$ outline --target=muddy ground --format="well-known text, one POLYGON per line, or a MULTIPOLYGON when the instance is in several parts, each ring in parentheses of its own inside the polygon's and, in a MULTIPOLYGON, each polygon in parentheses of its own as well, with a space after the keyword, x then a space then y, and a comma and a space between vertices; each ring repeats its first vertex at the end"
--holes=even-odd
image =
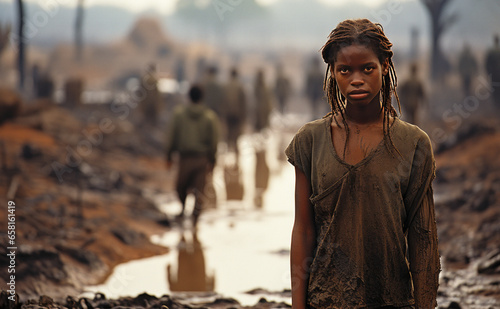
MULTIPOLYGON (((148 129, 134 130, 131 122, 126 119, 122 120, 111 113, 109 107, 85 107, 72 110, 38 102, 36 109, 0 126, 0 150, 2 155, 0 180, 1 216, 6 227, 8 201, 15 202, 16 228, 16 290, 23 300, 44 294, 63 299, 68 295, 77 295, 85 285, 99 284, 107 277, 116 265, 131 260, 166 253, 169 249, 150 243, 149 236, 163 232, 168 228, 169 222, 148 197, 148 192, 168 189, 170 181, 165 177, 161 137, 145 133, 148 129)), ((0 259, 2 265, 8 265, 6 246, 2 245, 0 259)), ((2 244, 9 243, 4 228, 1 235, 2 244)), ((2 266, 0 272, 2 278, 7 278, 7 268, 2 266)))
MULTIPOLYGON (((77 307, 78 300, 66 297, 79 295, 84 285, 95 285, 104 281, 116 265, 127 261, 166 253, 168 249, 151 243, 149 236, 167 231, 171 223, 154 205, 150 196, 172 189, 172 180, 166 177, 162 149, 164 128, 139 125, 132 114, 114 113, 107 105, 78 107, 72 110, 45 102, 37 102, 15 119, 7 121, 0 126, 0 154, 1 158, 0 191, 0 216, 7 219, 8 201, 15 202, 16 228, 16 291, 27 308, 50 307, 56 306, 51 299, 66 307, 77 307)), ((436 145, 437 176, 434 183, 438 229, 443 266, 440 285, 439 300, 441 308, 489 308, 499 308, 500 295, 500 128, 497 119, 463 126, 456 133, 457 141, 436 145)), ((106 300, 100 295, 94 300, 88 300, 87 308, 98 306, 105 307, 121 306, 130 307, 161 308, 163 304, 171 308, 242 308, 236 300, 214 298, 206 303, 189 305, 186 300, 164 296, 159 298, 146 294, 118 300, 106 300)), ((7 266, 9 262, 5 245, 0 246, 0 277, 8 279, 7 266)), ((280 308, 288 305, 268 302, 263 299, 253 308, 280 308)), ((9 242, 4 229, 1 235, 2 245, 9 242)), ((0 301, 0 308, 6 306, 4 293, 0 301)))

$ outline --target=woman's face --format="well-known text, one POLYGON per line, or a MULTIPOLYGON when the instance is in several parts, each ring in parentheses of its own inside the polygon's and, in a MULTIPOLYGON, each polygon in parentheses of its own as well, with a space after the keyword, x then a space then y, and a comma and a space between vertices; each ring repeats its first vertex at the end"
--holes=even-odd
POLYGON ((388 73, 388 62, 387 58, 382 65, 375 52, 370 48, 363 45, 355 44, 343 47, 337 52, 337 58, 332 69, 332 74, 337 82, 339 88, 341 92, 347 99, 348 103, 359 106, 378 103, 379 98, 378 94, 382 86, 382 76, 388 73))

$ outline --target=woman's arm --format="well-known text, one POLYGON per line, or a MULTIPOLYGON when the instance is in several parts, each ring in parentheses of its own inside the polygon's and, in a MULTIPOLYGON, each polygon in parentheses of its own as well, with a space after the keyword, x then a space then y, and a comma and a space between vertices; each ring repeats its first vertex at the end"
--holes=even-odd
POLYGON ((309 199, 311 192, 310 184, 306 176, 299 168, 295 167, 296 180, 295 193, 295 219, 292 232, 291 249, 291 273, 292 295, 292 309, 306 309, 307 286, 309 275, 309 268, 312 261, 316 238, 314 223, 314 218, 313 209, 309 199))
POLYGON ((412 223, 409 227, 408 234, 409 258, 410 268, 413 280, 415 301, 417 309, 424 308, 424 309, 435 308, 438 285, 440 266, 437 235, 432 188, 429 188, 412 223))

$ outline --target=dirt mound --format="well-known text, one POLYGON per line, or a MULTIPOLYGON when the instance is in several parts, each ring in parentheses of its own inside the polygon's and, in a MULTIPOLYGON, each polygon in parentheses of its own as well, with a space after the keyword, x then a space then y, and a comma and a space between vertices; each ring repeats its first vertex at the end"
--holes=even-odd
POLYGON ((439 245, 444 271, 441 277, 442 281, 440 288, 442 295, 451 295, 463 293, 464 295, 487 296, 500 300, 497 286, 500 275, 500 268, 498 247, 500 243, 500 162, 500 129, 489 126, 486 130, 484 125, 473 124, 468 126, 473 132, 462 132, 465 137, 456 141, 452 146, 442 150, 436 157, 437 172, 434 184, 436 209, 436 218, 438 226, 439 245))
MULTIPOLYGON (((162 170, 163 158, 161 147, 144 147, 135 141, 144 140, 145 131, 124 129, 129 128, 106 108, 100 108, 99 117, 87 117, 95 114, 98 107, 84 106, 71 110, 52 105, 31 111, 0 126, 0 199, 5 206, 9 200, 15 203, 17 259, 16 280, 16 290, 22 300, 46 294, 63 299, 68 295, 78 295, 85 285, 99 284, 107 277, 116 265, 131 260, 166 253, 168 249, 151 243, 148 236, 163 232, 169 220, 156 207, 152 201, 144 197, 143 190, 150 192, 161 192, 168 187, 162 170), (119 145, 127 142, 127 149, 119 145)), ((0 251, 0 264, 8 265, 8 254, 4 246, 0 251)), ((7 267, 1 267, 0 274, 1 278, 8 278, 7 267)), ((7 207, 1 207, 0 216, 7 219, 7 207)), ((8 243, 7 234, 1 236, 2 243, 8 243)))

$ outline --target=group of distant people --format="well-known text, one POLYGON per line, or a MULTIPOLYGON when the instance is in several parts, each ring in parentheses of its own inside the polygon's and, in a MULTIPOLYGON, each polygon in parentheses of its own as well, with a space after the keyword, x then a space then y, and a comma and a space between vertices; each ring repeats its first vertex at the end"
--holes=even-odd
MULTIPOLYGON (((228 81, 224 84, 218 81, 218 69, 212 65, 206 68, 204 77, 191 87, 188 94, 190 101, 188 105, 181 104, 174 109, 169 124, 166 149, 167 155, 167 168, 172 167, 173 155, 177 152, 179 159, 178 164, 179 168, 176 189, 183 208, 177 217, 184 217, 186 199, 189 192, 194 192, 195 204, 192 216, 195 224, 210 194, 206 192, 216 160, 217 145, 223 136, 227 146, 228 153, 234 153, 237 166, 239 154, 238 141, 249 122, 253 132, 262 133, 270 126, 270 116, 275 107, 279 113, 285 114, 292 92, 292 86, 282 67, 279 64, 276 68, 276 78, 273 87, 269 87, 266 82, 264 70, 257 70, 253 84, 253 106, 249 106, 249 97, 241 80, 237 68, 230 68, 228 81)), ((323 86, 323 73, 318 59, 314 59, 306 76, 305 92, 313 112, 313 117, 322 117, 326 110, 320 103, 324 97, 323 86)), ((143 118, 153 125, 157 124, 159 94, 154 66, 150 66, 142 80, 143 85, 147 92, 141 104, 143 118)), ((256 203, 262 206, 262 194, 267 184, 267 175, 256 175, 256 203)), ((266 174, 265 150, 256 150, 256 173, 266 174)), ((235 169, 239 174, 239 166, 235 169)))
MULTIPOLYGON (((498 89, 498 84, 500 81, 500 39, 498 35, 495 35, 493 40, 494 46, 488 50, 485 57, 484 66, 487 74, 490 79, 494 102, 500 109, 500 89, 498 89)), ((459 63, 458 67, 459 73, 461 77, 464 94, 467 96, 473 95, 472 88, 474 77, 478 74, 479 66, 469 45, 465 45, 460 55, 458 63, 459 63)))
MULTIPOLYGON (((399 98, 404 105, 406 121, 415 124, 418 122, 418 113, 421 107, 425 105, 427 97, 425 93, 423 84, 418 75, 418 67, 416 63, 410 65, 410 73, 409 77, 398 89, 399 98)), ((493 102, 496 107, 500 109, 500 38, 496 34, 493 39, 494 43, 493 47, 488 50, 485 57, 484 67, 490 81, 490 87, 492 94, 493 102)), ((469 45, 465 44, 459 56, 458 61, 457 69, 460 77, 463 93, 466 97, 474 95, 472 88, 474 82, 474 78, 479 74, 479 65, 469 45)))
MULTIPOLYGON (((236 68, 231 68, 228 82, 224 85, 218 81, 218 71, 216 67, 209 67, 206 71, 206 76, 197 84, 192 85, 189 91, 190 104, 177 106, 173 112, 169 125, 167 143, 167 168, 171 167, 173 153, 179 153, 179 168, 176 188, 182 207, 179 217, 184 216, 186 198, 189 192, 193 192, 195 197, 195 205, 193 213, 193 221, 195 225, 204 204, 209 197, 206 191, 207 181, 211 181, 211 173, 215 165, 217 148, 221 136, 225 137, 229 152, 235 153, 236 165, 239 156, 238 139, 242 135, 247 121, 249 109, 247 95, 236 68)), ((271 112, 273 108, 273 99, 272 94, 266 84, 263 70, 258 70, 255 80, 254 91, 255 101, 252 126, 254 131, 258 133, 269 127, 271 112)))

